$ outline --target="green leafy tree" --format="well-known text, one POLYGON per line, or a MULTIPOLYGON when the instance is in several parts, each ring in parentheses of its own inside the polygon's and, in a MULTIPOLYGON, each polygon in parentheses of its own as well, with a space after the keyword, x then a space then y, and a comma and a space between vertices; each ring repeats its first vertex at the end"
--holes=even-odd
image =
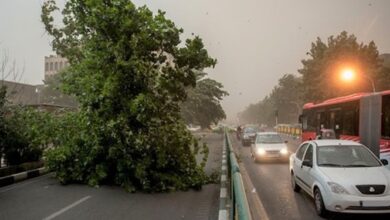
POLYGON ((53 0, 47 0, 42 7, 42 20, 49 35, 53 37, 52 45, 57 54, 67 58, 71 65, 65 70, 62 82, 64 91, 76 97, 80 107, 80 112, 69 115, 64 127, 73 126, 73 128, 63 130, 62 138, 54 150, 48 152, 48 165, 62 182, 80 182, 96 185, 107 182, 113 182, 122 186, 128 190, 162 191, 179 189, 198 188, 207 180, 203 170, 205 158, 200 166, 196 163, 195 156, 201 149, 196 140, 185 127, 180 115, 180 105, 187 97, 187 88, 196 86, 196 72, 215 65, 216 61, 210 58, 199 37, 187 40, 181 45, 180 34, 184 31, 177 28, 173 22, 165 18, 164 13, 160 11, 155 15, 145 7, 137 7, 128 0, 68 0, 62 12, 63 24, 60 28, 53 24, 53 12, 58 9, 53 0))
POLYGON ((189 89, 187 99, 181 107, 182 115, 186 123, 191 124, 195 124, 199 125, 203 128, 209 128, 211 124, 216 124, 221 120, 226 118, 226 115, 220 103, 224 96, 229 94, 223 90, 223 85, 215 80, 209 78, 205 78, 206 74, 204 73, 198 73, 196 87, 189 89))
POLYGON ((377 86, 382 88, 387 86, 382 85, 383 79, 388 79, 390 75, 381 75, 382 61, 379 57, 379 54, 376 45, 372 40, 369 44, 358 43, 357 39, 354 35, 350 35, 344 31, 335 37, 331 36, 325 44, 319 37, 316 42, 312 43, 310 51, 307 53, 310 57, 302 61, 303 67, 298 71, 302 76, 302 80, 304 88, 303 95, 304 101, 321 101, 325 99, 349 94, 357 92, 367 92, 372 91, 371 84, 364 76, 372 78, 377 86), (358 73, 357 80, 352 83, 340 82, 340 73, 343 68, 352 68, 358 73))

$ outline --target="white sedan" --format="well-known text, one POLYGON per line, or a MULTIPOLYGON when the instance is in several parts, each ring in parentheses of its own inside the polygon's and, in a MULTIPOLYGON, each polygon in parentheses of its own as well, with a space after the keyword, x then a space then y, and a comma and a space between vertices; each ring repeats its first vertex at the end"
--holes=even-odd
POLYGON ((260 132, 256 134, 256 138, 255 142, 251 147, 251 155, 253 159, 255 162, 263 160, 266 160, 283 159, 287 161, 289 152, 286 143, 288 142, 284 142, 277 132, 260 132))
POLYGON ((390 213, 390 171, 383 166, 388 163, 387 160, 380 160, 366 147, 356 142, 341 140, 315 140, 302 143, 295 153, 290 156, 291 185, 296 193, 302 189, 314 198, 315 205, 317 213, 321 216, 326 216, 329 211, 347 213, 390 213))

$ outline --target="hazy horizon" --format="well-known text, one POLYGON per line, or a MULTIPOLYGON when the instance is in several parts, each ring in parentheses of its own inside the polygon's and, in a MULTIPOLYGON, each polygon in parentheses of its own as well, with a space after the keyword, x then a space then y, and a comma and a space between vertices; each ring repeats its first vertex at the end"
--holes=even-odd
MULTIPOLYGON (((243 1, 223 0, 190 0, 186 1, 170 0, 160 1, 134 0, 135 4, 140 6, 145 4, 154 11, 160 9, 167 12, 167 17, 174 21, 177 26, 183 28, 185 32, 184 37, 190 37, 192 33, 201 37, 211 56, 219 60, 215 69, 207 70, 211 77, 221 82, 230 94, 223 102, 223 106, 229 118, 234 120, 238 112, 243 110, 248 104, 257 102, 269 94, 281 76, 288 73, 296 74, 301 65, 301 60, 305 58, 312 42, 318 37, 325 40, 331 35, 336 35, 344 30, 357 36, 359 42, 369 43, 372 39, 376 44, 380 53, 390 53, 390 30, 387 23, 390 19, 390 1, 383 0, 373 1, 337 0, 323 1, 304 0, 300 1, 270 1, 248 0, 243 1)), ((43 26, 40 21, 40 10, 43 0, 1 0, 0 5, 0 49, 8 52, 9 57, 25 68, 24 76, 21 82, 32 84, 41 84, 44 77, 44 57, 53 54, 50 45, 50 39, 45 33, 43 26)))

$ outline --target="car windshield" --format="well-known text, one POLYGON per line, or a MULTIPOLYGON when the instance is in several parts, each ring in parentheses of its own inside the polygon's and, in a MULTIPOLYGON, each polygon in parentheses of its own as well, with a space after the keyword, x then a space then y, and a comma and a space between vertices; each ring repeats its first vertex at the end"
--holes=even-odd
POLYGON ((256 142, 259 143, 283 143, 283 142, 280 136, 276 134, 262 134, 258 135, 256 142))
POLYGON ((342 145, 336 146, 322 146, 317 148, 317 162, 318 166, 333 167, 374 167, 381 166, 380 162, 376 159, 374 155, 365 147, 361 145, 348 146, 342 145))
POLYGON ((246 127, 244 130, 245 133, 256 133, 257 131, 258 130, 252 127, 246 127))

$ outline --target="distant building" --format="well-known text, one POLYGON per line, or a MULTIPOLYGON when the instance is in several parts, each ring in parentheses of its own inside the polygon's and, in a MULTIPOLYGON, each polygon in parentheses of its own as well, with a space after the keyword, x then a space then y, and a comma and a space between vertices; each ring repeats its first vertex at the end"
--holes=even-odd
POLYGON ((10 105, 34 105, 40 103, 40 96, 39 98, 40 93, 39 92, 42 86, 43 85, 32 85, 14 82, 2 80, 0 80, 0 86, 6 86, 7 92, 7 99, 10 105))
POLYGON ((45 56, 45 72, 44 76, 46 81, 47 79, 47 78, 56 74, 61 70, 69 65, 69 63, 67 59, 60 56, 57 56, 52 55, 48 56, 45 56))
POLYGON ((7 104, 11 106, 16 105, 29 106, 35 108, 44 110, 52 112, 52 111, 57 110, 63 109, 68 110, 73 110, 78 108, 78 105, 75 99, 69 96, 61 94, 59 91, 55 91, 44 85, 32 85, 14 82, 2 80, 0 80, 0 86, 5 86, 7 91, 7 104))

